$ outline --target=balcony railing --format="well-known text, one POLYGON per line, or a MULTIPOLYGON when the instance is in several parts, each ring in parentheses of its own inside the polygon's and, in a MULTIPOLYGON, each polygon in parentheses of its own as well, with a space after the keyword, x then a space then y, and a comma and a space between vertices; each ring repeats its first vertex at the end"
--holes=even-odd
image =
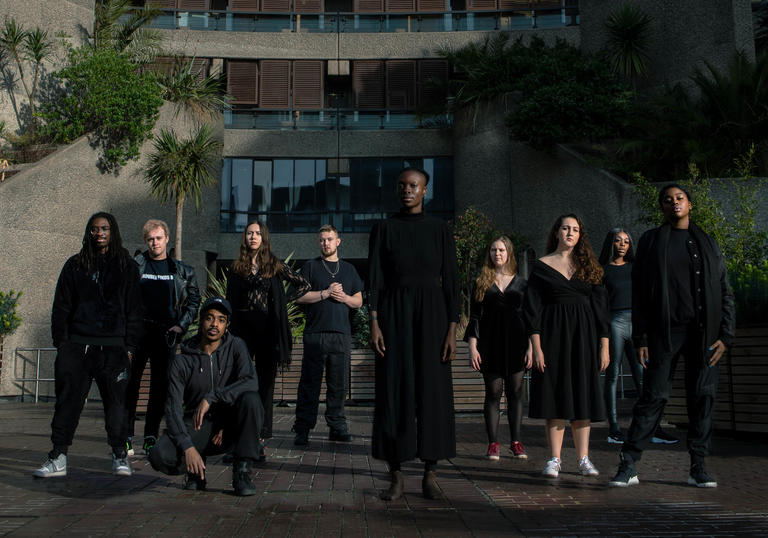
POLYGON ((339 12, 317 13, 302 13, 286 12, 282 13, 173 10, 165 10, 151 22, 150 27, 158 29, 184 29, 208 31, 243 32, 297 32, 320 33, 377 33, 400 32, 442 32, 465 31, 522 30, 541 28, 555 28, 579 24, 578 9, 568 0, 563 0, 559 7, 502 11, 462 11, 397 13, 393 12, 377 13, 349 13, 339 12))
POLYGON ((422 129, 441 129, 450 128, 452 124, 452 116, 448 114, 426 118, 420 116, 411 111, 375 109, 348 109, 284 110, 253 108, 238 108, 224 112, 225 127, 229 129, 292 130, 399 130, 422 129))

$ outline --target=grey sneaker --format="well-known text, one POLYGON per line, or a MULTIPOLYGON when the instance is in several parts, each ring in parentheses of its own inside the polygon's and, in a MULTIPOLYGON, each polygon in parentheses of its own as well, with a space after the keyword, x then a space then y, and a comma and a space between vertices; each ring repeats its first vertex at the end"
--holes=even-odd
POLYGON ((112 471, 114 475, 121 476, 131 476, 133 471, 130 463, 127 458, 127 454, 121 457, 119 457, 114 454, 112 456, 112 471))
POLYGON ((34 471, 33 476, 41 478, 46 478, 66 476, 67 472, 67 455, 62 453, 58 455, 55 459, 48 458, 46 462, 41 467, 34 471))
POLYGON ((542 472, 542 475, 549 478, 557 478, 561 469, 561 461, 558 457, 553 457, 547 461, 545 468, 542 472))
POLYGON ((589 460, 588 456, 584 456, 579 460, 578 465, 579 470, 583 476, 598 476, 599 472, 590 460, 589 460))

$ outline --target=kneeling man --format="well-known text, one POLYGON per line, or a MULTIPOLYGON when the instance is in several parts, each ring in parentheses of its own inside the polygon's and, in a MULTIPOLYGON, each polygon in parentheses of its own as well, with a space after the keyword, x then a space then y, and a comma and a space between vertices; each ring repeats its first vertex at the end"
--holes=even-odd
POLYGON ((182 353, 174 358, 169 368, 169 389, 165 412, 167 429, 150 452, 149 460, 154 469, 169 475, 176 475, 186 471, 185 489, 205 490, 205 457, 231 450, 234 457, 232 485, 237 496, 255 495, 256 489, 250 477, 250 464, 258 459, 260 444, 259 438, 264 412, 258 393, 258 384, 255 370, 244 341, 228 333, 227 329, 232 310, 229 302, 221 297, 212 297, 205 302, 200 313, 200 328, 198 334, 182 344, 182 353))

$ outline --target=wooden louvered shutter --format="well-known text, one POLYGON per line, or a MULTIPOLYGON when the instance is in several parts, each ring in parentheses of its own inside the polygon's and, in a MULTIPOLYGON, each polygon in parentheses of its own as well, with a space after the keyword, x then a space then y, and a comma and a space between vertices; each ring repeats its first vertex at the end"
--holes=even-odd
POLYGON ((177 0, 149 0, 145 3, 150 7, 155 7, 161 9, 175 9, 177 5, 177 0))
POLYGON ((298 60, 293 62, 293 108, 298 109, 319 109, 323 108, 323 61, 317 60, 303 61, 305 60, 298 60))
POLYGON ((386 64, 387 87, 386 96, 387 109, 414 109, 416 102, 416 62, 413 60, 388 60, 386 64))
POLYGON ((258 61, 230 60, 227 63, 227 93, 231 96, 230 103, 235 104, 249 104, 254 105, 258 104, 258 61))
POLYGON ((379 109, 384 109, 385 70, 383 61, 375 60, 361 60, 353 62, 353 80, 356 108, 379 109))
POLYGON ((294 12, 299 13, 322 13, 324 9, 324 0, 294 0, 294 12))
POLYGON ((290 62, 287 60, 261 60, 260 65, 259 90, 260 97, 259 102, 260 108, 286 109, 290 108, 289 82, 290 78, 290 62))
POLYGON ((208 10, 210 7, 210 0, 178 0, 178 5, 179 9, 184 9, 204 11, 208 10))
POLYGON ((354 8, 355 12, 384 12, 383 0, 355 0, 354 4, 354 8))
POLYGON ((290 12, 291 8, 291 0, 261 0, 261 12, 271 12, 286 13, 290 12))
POLYGON ((210 63, 210 59, 206 58, 195 58, 191 60, 192 62, 192 66, 191 71, 196 74, 197 81, 201 81, 207 77, 209 72, 210 63))
POLYGON ((150 70, 156 73, 166 75, 171 75, 173 70, 175 59, 170 57, 158 57, 146 67, 150 70))
POLYGON ((434 86, 433 82, 440 81, 444 82, 448 80, 449 76, 449 63, 445 60, 422 60, 418 62, 419 72, 419 104, 424 105, 433 103, 437 101, 443 102, 445 99, 445 93, 441 89, 434 86))
POLYGON ((386 12, 411 12, 415 11, 415 0, 385 0, 386 12))
POLYGON ((499 0, 499 10, 505 11, 524 10, 531 10, 531 2, 527 0, 499 0))
POLYGON ((229 0, 229 11, 238 11, 255 12, 259 10, 259 0, 229 0))
POLYGON ((417 10, 421 12, 445 12, 448 8, 448 4, 446 0, 417 0, 417 10))
POLYGON ((497 0, 467 0, 467 11, 482 11, 497 10, 497 0))

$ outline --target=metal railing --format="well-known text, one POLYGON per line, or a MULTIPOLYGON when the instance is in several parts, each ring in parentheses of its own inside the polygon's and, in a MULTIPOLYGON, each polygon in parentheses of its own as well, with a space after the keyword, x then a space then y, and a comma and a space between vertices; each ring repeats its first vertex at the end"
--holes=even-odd
POLYGON ((297 32, 320 33, 377 33, 400 32, 443 32, 464 31, 525 30, 541 28, 557 28, 579 24, 578 7, 564 0, 559 7, 528 8, 511 10, 415 12, 346 12, 305 13, 287 12, 237 12, 217 10, 198 11, 183 9, 164 9, 161 14, 151 21, 150 27, 169 30, 184 29, 207 31, 240 32, 297 32))
POLYGON ((40 383, 54 382, 55 378, 40 378, 40 369, 43 352, 55 352, 58 350, 53 347, 16 347, 14 355, 14 382, 21 383, 21 401, 24 401, 26 383, 34 383, 34 400, 37 404, 39 400, 40 383), (22 355, 26 352, 32 352, 36 355, 34 361, 35 367, 34 372, 34 376, 27 377, 27 365, 31 363, 31 360, 22 355), (19 362, 21 359, 21 376, 18 375, 19 369, 19 362))
POLYGON ((411 111, 386 109, 343 109, 337 108, 309 110, 272 109, 256 108, 238 108, 224 112, 224 124, 227 129, 295 130, 379 130, 444 129, 452 127, 452 115, 446 114, 424 118, 411 111))

